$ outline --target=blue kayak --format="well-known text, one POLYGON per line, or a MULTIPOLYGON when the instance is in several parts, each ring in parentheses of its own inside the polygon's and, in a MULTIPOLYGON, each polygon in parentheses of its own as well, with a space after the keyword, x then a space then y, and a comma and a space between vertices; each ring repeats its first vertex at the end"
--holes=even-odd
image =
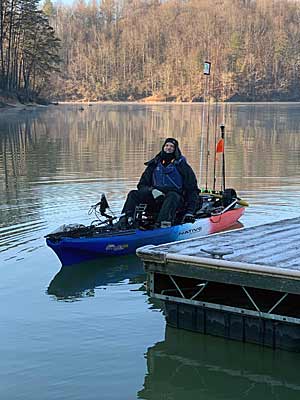
POLYGON ((56 254, 63 265, 70 265, 86 261, 105 256, 119 256, 123 255, 134 254, 137 248, 147 245, 157 245, 206 235, 218 232, 229 228, 235 224, 244 212, 244 207, 240 206, 220 214, 196 219, 194 223, 186 223, 165 228, 150 229, 148 230, 134 229, 116 230, 105 228, 98 229, 90 227, 84 227, 66 232, 57 232, 46 236, 46 243, 56 254))

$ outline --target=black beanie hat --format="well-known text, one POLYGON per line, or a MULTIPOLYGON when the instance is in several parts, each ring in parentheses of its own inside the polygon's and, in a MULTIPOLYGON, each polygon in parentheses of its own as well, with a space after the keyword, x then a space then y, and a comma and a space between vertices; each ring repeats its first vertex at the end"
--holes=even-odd
POLYGON ((166 144, 167 143, 172 143, 175 147, 175 151, 178 147, 178 141, 174 138, 167 138, 164 143, 163 146, 163 148, 166 144))

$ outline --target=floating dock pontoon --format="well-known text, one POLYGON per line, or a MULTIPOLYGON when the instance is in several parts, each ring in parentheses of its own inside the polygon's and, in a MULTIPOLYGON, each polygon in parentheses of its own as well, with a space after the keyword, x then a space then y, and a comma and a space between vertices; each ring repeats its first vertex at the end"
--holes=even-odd
POLYGON ((300 352, 300 218, 293 218, 255 227, 243 229, 157 246, 146 246, 137 250, 137 255, 143 259, 147 276, 149 296, 164 300, 167 323, 171 326, 267 346, 300 352))

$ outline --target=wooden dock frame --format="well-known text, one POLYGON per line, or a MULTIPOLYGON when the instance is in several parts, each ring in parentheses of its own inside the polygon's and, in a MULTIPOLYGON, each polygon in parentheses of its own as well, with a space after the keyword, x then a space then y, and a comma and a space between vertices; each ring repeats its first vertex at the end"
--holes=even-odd
POLYGON ((300 352, 300 268, 299 259, 300 217, 261 226, 218 234, 159 246, 147 246, 137 250, 138 256, 142 258, 147 276, 147 284, 149 296, 164 301, 166 320, 170 326, 267 346, 277 349, 282 349, 300 352))

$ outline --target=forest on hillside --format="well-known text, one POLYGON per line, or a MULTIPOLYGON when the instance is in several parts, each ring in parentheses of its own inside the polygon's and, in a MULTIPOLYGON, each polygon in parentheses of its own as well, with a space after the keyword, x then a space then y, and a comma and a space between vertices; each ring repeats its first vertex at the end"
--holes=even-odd
MULTIPOLYGON (((4 47, 0 46, 2 65, 0 77, 10 75, 9 82, 19 79, 24 88, 28 81, 26 71, 31 71, 31 85, 36 86, 38 81, 42 90, 58 100, 138 100, 146 98, 174 101, 201 101, 204 97, 219 101, 283 101, 300 100, 300 2, 295 0, 102 0, 75 0, 70 6, 45 0, 41 11, 54 30, 52 34, 60 40, 60 73, 57 69, 57 43, 44 53, 50 57, 43 63, 43 49, 33 65, 18 51, 18 62, 7 71, 3 65, 3 55, 8 48, 7 39, 4 47), (209 80, 203 74, 203 63, 206 59, 212 63, 212 72, 209 80)), ((0 0, 1 3, 28 3, 36 0, 0 0)), ((18 43, 26 44, 25 36, 19 36, 18 43)), ((23 54, 32 54, 29 49, 23 54)), ((40 40, 35 36, 36 44, 40 40)))
POLYGON ((46 92, 49 87, 50 74, 58 71, 60 44, 59 39, 55 36, 54 29, 50 26, 48 18, 39 7, 39 0, 0 0, 0 95, 2 99, 5 96, 17 98, 21 101, 32 101, 36 99, 42 91, 46 92))

